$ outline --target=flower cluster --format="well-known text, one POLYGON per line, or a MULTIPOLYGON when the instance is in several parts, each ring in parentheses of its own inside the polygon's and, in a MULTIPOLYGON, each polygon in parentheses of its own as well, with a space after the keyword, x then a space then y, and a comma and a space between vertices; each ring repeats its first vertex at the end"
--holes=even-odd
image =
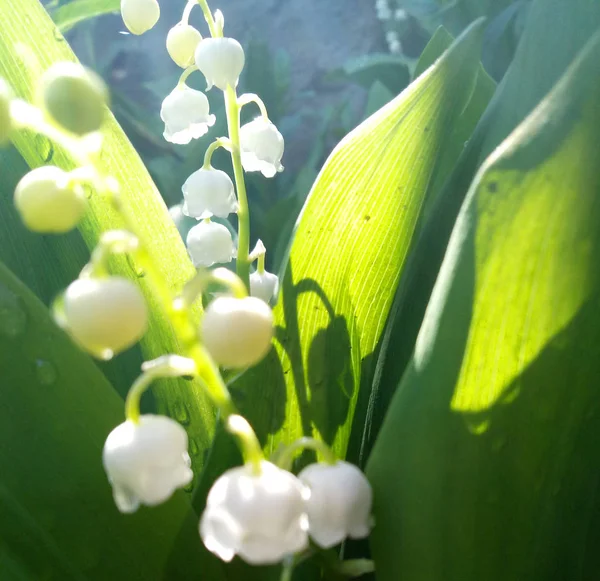
MULTIPOLYGON (((282 171, 283 137, 269 118, 265 105, 256 94, 237 95, 236 89, 245 61, 244 50, 235 39, 225 37, 223 13, 211 12, 205 0, 189 0, 179 23, 169 31, 165 45, 175 64, 185 69, 179 82, 163 102, 160 114, 165 124, 164 138, 175 144, 185 144, 206 134, 215 121, 205 94, 186 85, 186 78, 197 70, 206 78, 207 90, 216 87, 225 97, 229 135, 215 140, 207 149, 203 164, 182 184, 183 213, 198 220, 187 236, 188 252, 198 271, 174 296, 144 243, 135 219, 122 204, 117 181, 95 164, 102 147, 102 132, 109 92, 96 74, 75 63, 58 63, 42 76, 35 106, 16 98, 0 78, 0 145, 8 141, 13 130, 32 130, 54 140, 69 153, 78 166, 70 172, 51 165, 31 170, 17 185, 13 200, 25 226, 43 234, 68 232, 85 218, 89 195, 98 194, 112 205, 126 228, 104 232, 84 269, 55 302, 54 317, 80 347, 97 358, 108 359, 142 340, 150 320, 144 292, 152 292, 151 283, 143 292, 139 285, 110 271, 112 256, 122 253, 148 271, 178 341, 186 349, 183 355, 168 354, 143 364, 141 374, 133 384, 125 402, 125 420, 107 436, 102 458, 117 508, 125 513, 162 503, 193 480, 186 430, 167 416, 140 415, 140 398, 154 380, 166 377, 195 377, 219 410, 228 432, 237 439, 245 463, 224 473, 211 488, 198 530, 207 548, 226 562, 237 556, 252 564, 272 564, 309 549, 309 537, 316 546, 327 549, 349 538, 363 538, 370 533, 372 493, 364 474, 356 467, 336 458, 323 442, 305 437, 291 444, 268 462, 250 424, 237 412, 219 368, 245 369, 259 363, 270 351, 276 323, 269 303, 278 295, 279 279, 265 270, 265 248, 260 239, 250 252, 249 211, 243 172, 259 172, 268 179, 282 171), (301 447, 316 450, 324 460, 306 467, 296 476, 291 470, 293 456, 301 447), (212 153, 220 146, 231 153, 235 182, 224 172, 211 166, 212 153), (201 6, 211 35, 205 37, 187 21, 194 6, 201 6), (216 284, 219 288, 198 321, 191 307, 199 297, 206 297, 216 284), (240 109, 252 102, 259 107, 260 116, 240 127, 240 109), (229 227, 221 223, 237 213, 237 246, 229 227), (230 262, 236 257, 236 273, 224 267, 208 268, 230 262)), ((155 25, 161 13, 157 0, 121 0, 124 25, 134 34, 142 34, 155 25)))

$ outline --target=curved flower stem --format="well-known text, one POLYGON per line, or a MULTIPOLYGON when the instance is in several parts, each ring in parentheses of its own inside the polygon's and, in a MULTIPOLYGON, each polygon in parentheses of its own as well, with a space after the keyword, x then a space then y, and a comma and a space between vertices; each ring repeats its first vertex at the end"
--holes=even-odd
POLYGON ((294 556, 288 556, 283 560, 280 581, 291 581, 294 569, 296 564, 294 556))
POLYGON ((253 473, 257 475, 261 474, 261 463, 263 459, 263 453, 255 433, 246 419, 239 415, 235 414, 229 416, 225 425, 228 432, 235 436, 238 439, 244 460, 245 464, 251 464, 253 469, 253 473))
POLYGON ((229 85, 225 92, 226 111, 229 135, 232 147, 231 154, 239 206, 238 213, 238 248, 236 266, 237 274, 249 289, 250 262, 249 257, 250 235, 250 226, 249 209, 241 158, 240 137, 240 109, 237 98, 236 90, 229 85))
POLYGON ((190 307, 194 303, 198 296, 202 294, 210 283, 215 283, 225 287, 237 298, 245 298, 248 294, 245 286, 236 274, 224 267, 220 267, 212 271, 204 269, 200 269, 196 275, 185 284, 180 297, 186 307, 190 307))
POLYGON ((177 85, 178 87, 185 83, 188 77, 194 72, 198 71, 198 69, 196 65, 191 65, 184 70, 180 76, 179 80, 177 85))
POLYGON ((203 168, 206 170, 211 169, 212 154, 219 148, 223 148, 230 152, 232 151, 231 144, 229 138, 221 137, 212 142, 206 150, 204 159, 203 168))
POLYGON ((304 437, 297 440, 282 450, 274 461, 278 466, 286 470, 291 470, 293 459, 296 452, 303 449, 311 449, 321 454, 324 460, 328 464, 335 464, 338 460, 333 452, 328 445, 321 441, 308 437, 304 437))
POLYGON ((257 270, 259 274, 264 274, 265 272, 265 261, 266 253, 267 252, 263 253, 258 256, 257 265, 257 270))
POLYGON ((200 6, 203 12, 204 16, 209 28, 210 33, 213 38, 217 38, 223 34, 220 34, 213 15, 210 9, 206 0, 197 0, 197 2, 200 6))
POLYGON ((99 276, 107 275, 108 270, 108 260, 110 256, 115 254, 136 253, 139 247, 139 242, 136 236, 130 232, 125 230, 112 230, 102 234, 98 243, 92 253, 89 265, 84 270, 84 275, 99 276))
POLYGON ((127 395, 125 405, 126 419, 135 423, 139 423, 140 413, 140 403, 141 397, 155 379, 163 377, 178 377, 191 375, 193 377, 196 373, 196 366, 193 360, 174 355, 166 355, 152 361, 148 361, 142 365, 142 369, 143 373, 135 380, 127 395))
POLYGON ((238 98, 237 102, 240 110, 246 105, 253 102, 259 107, 262 116, 267 122, 269 119, 268 114, 266 106, 263 101, 258 95, 251 93, 245 93, 238 98))
POLYGON ((182 24, 186 25, 189 23, 189 19, 192 9, 198 4, 196 0, 189 0, 186 5, 183 12, 182 16, 181 21, 182 24))

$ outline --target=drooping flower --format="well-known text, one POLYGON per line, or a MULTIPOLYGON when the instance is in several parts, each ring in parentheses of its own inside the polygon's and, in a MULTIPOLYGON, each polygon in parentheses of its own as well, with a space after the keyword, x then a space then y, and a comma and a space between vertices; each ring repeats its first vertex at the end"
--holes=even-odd
POLYGON ((17 185, 14 196, 14 203, 24 223, 30 230, 41 233, 62 233, 73 230, 85 212, 87 206, 82 188, 77 184, 69 184, 69 174, 56 166, 44 166, 35 169, 24 176, 17 185))
POLYGON ((147 308, 143 295, 136 285, 124 277, 113 276, 105 278, 83 278, 75 280, 66 290, 63 297, 65 324, 68 330, 78 343, 92 354, 102 358, 107 358, 130 347, 142 337, 147 327, 147 308))
POLYGON ((307 504, 310 537, 321 547, 329 548, 341 543, 347 536, 354 539, 363 538, 369 535, 372 522, 371 512, 372 500, 372 489, 364 474, 355 466, 343 461, 339 461, 334 464, 315 463, 308 466, 301 471, 298 477, 312 492, 307 504))
POLYGON ((221 224, 205 219, 191 229, 188 233, 186 241, 188 251, 193 262, 196 267, 202 266, 208 267, 218 263, 227 263, 231 261, 235 254, 235 249, 231 233, 226 227, 221 224))
POLYGON ((108 100, 108 91, 102 79, 94 72, 76 63, 70 62, 59 62, 48 69, 42 76, 39 93, 44 109, 55 122, 72 133, 82 136, 100 130, 105 117, 108 100))
POLYGON ((118 509, 124 513, 135 512, 140 505, 154 506, 167 500, 176 489, 183 487, 190 483, 193 477, 190 459, 187 451, 188 439, 186 432, 176 421, 164 416, 144 415, 139 418, 139 423, 128 420, 115 428, 109 435, 104 446, 103 455, 103 462, 106 473, 113 488, 113 496, 118 509))
POLYGON ((284 151, 284 139, 273 123, 261 116, 242 126, 240 132, 240 141, 242 162, 245 172, 259 171, 267 178, 273 177, 284 169, 280 162, 284 151))
POLYGON ((209 128, 215 124, 215 116, 209 113, 209 103, 205 94, 184 84, 176 87, 164 100, 161 107, 160 115, 165 125, 165 129, 163 135, 166 140, 172 143, 183 145, 206 134, 209 128))
POLYGON ((160 6, 157 0, 121 0, 121 14, 125 25, 132 34, 140 35, 151 29, 158 22, 160 15, 160 6))
POLYGON ((245 63, 245 56, 242 46, 233 38, 207 38, 202 40, 196 48, 195 57, 196 65, 206 78, 208 90, 214 86, 225 91, 227 86, 236 87, 245 63))
POLYGON ((262 461, 260 473, 254 473, 251 464, 229 470, 216 481, 208 495, 206 508, 200 523, 200 533, 206 548, 225 561, 231 561, 236 554, 251 565, 279 563, 285 556, 304 550, 308 545, 307 524, 305 506, 307 491, 296 477, 268 462, 262 461))
POLYGON ((173 61, 182 68, 186 68, 194 64, 194 59, 195 51, 202 37, 199 31, 191 25, 180 22, 171 28, 167 36, 166 43, 167 50, 173 61))
POLYGON ((188 177, 182 188, 184 199, 183 214, 199 219, 208 218, 214 215, 221 218, 226 218, 229 214, 237 211, 238 207, 232 180, 225 172, 212 168, 201 168, 188 177))
POLYGON ((218 364, 231 368, 241 368, 250 366, 259 362, 270 351, 274 330, 274 323, 273 314, 269 306, 262 300, 255 297, 237 298, 225 296, 216 297, 208 306, 202 320, 202 337, 207 349, 213 358, 218 364))
POLYGON ((279 280, 277 275, 266 271, 260 272, 257 270, 250 275, 250 293, 253 297, 257 297, 267 303, 269 303, 277 294, 279 286, 279 280))

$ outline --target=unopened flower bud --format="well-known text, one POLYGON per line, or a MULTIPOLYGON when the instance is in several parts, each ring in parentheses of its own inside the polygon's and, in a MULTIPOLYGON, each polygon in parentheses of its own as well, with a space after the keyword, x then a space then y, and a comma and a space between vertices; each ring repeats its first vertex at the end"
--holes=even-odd
POLYGON ((0 146, 8 142, 10 133, 12 127, 12 123, 10 111, 10 105, 12 97, 12 92, 4 79, 0 78, 0 146))
POLYGON ((253 297, 259 298, 265 302, 268 303, 275 297, 278 291, 279 281, 277 275, 266 271, 262 272, 256 271, 250 275, 250 292, 253 297))
POLYGON ((263 301, 255 297, 237 298, 221 296, 213 300, 206 309, 202 322, 202 338, 208 351, 216 362, 220 365, 231 368, 244 368, 258 363, 270 351, 274 330, 274 321, 273 314, 269 306, 263 301))
POLYGON ((188 177, 182 188, 184 199, 183 214, 199 219, 208 218, 214 215, 221 218, 226 218, 229 214, 237 211, 238 207, 235 195, 233 182, 225 172, 212 168, 207 169, 201 168, 188 177))
POLYGON ((64 315, 69 332, 81 346, 91 353, 102 358, 107 358, 130 347, 141 338, 147 328, 147 307, 142 293, 135 284, 122 277, 114 276, 100 279, 86 278, 75 280, 66 290, 64 296, 64 315))
POLYGON ((83 135, 94 132, 100 129, 105 117, 106 105, 108 101, 108 91, 102 79, 93 72, 76 63, 68 62, 62 62, 54 65, 44 73, 41 82, 40 94, 44 109, 54 121, 67 130, 77 135, 83 135))
POLYGON ((215 116, 209 113, 209 101, 204 93, 184 85, 179 85, 164 100, 161 107, 160 115, 165 125, 165 129, 163 135, 166 140, 172 143, 183 145, 206 134, 209 128, 215 124, 215 116))
POLYGON ((255 474, 251 465, 235 468, 226 472, 215 482, 208 495, 206 508, 200 523, 200 533, 206 548, 225 561, 231 561, 236 554, 251 565, 279 563, 286 555, 291 555, 307 548, 308 542, 305 502, 307 491, 296 477, 268 462, 262 461, 260 474, 255 474))
POLYGON ((183 487, 190 483, 193 477, 190 459, 187 451, 188 439, 186 432, 178 423, 168 417, 151 415, 144 415, 139 418, 139 424, 129 420, 116 427, 109 435, 103 448, 103 462, 106 473, 113 488, 113 496, 118 509, 124 513, 134 512, 141 505, 154 506, 167 500, 176 489, 183 487))
POLYGON ((227 263, 231 261, 235 253, 234 245, 230 231, 224 225, 208 220, 204 220, 189 230, 186 241, 187 248, 193 263, 197 267, 203 266, 208 267, 218 263, 227 263))
POLYGON ((77 184, 70 182, 68 173, 55 166, 45 166, 33 170, 24 176, 17 185, 14 196, 14 203, 24 223, 30 230, 40 233, 62 233, 72 230, 82 217, 86 210, 86 201, 81 187, 77 184))
POLYGON ((188 24, 184 24, 180 22, 171 29, 167 36, 166 43, 167 51, 175 63, 182 68, 186 68, 194 64, 195 52, 199 42, 203 39, 200 33, 196 28, 188 24))
POLYGON ((343 461, 339 461, 332 465, 321 463, 312 464, 303 469, 297 477, 310 488, 311 494, 307 504, 310 537, 322 548, 330 548, 340 543, 347 537, 355 539, 363 538, 369 535, 372 521, 371 513, 372 497, 372 489, 364 474, 355 466, 343 461))
POLYGON ((125 25, 132 34, 140 35, 151 29, 158 22, 160 15, 160 7, 157 0, 121 0, 121 14, 125 25))
POLYGON ((284 151, 284 141, 283 137, 274 124, 261 116, 242 126, 240 132, 240 142, 242 163, 245 171, 249 172, 260 171, 267 178, 273 177, 284 169, 280 162, 284 151))
POLYGON ((242 47, 235 39, 229 38, 206 38, 200 42, 196 49, 195 56, 196 65, 206 78, 207 84, 207 90, 215 86, 222 90, 226 90, 227 86, 236 87, 245 62, 245 55, 242 47))

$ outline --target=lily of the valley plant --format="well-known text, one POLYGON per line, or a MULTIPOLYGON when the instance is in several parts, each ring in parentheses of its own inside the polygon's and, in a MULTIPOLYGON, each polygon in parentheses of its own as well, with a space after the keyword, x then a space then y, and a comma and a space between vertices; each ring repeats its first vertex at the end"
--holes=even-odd
MULTIPOLYGON (((306 437, 277 452, 277 458, 266 459, 251 425, 236 410, 219 369, 245 369, 260 362, 270 350, 275 328, 270 305, 278 294, 278 276, 265 271, 265 246, 260 242, 250 250, 250 217, 243 172, 260 172, 267 180, 283 170, 284 137, 270 120, 264 103, 256 94, 237 95, 236 87, 246 59, 241 44, 224 34, 224 19, 221 11, 212 12, 205 0, 192 0, 184 8, 181 20, 168 34, 165 45, 174 62, 184 69, 177 85, 165 98, 160 112, 166 141, 183 145, 206 134, 215 121, 205 94, 185 84, 190 74, 204 75, 207 90, 220 91, 226 103, 228 134, 208 145, 202 165, 182 184, 183 212, 199 221, 186 236, 189 254, 199 272, 176 296, 166 297, 164 307, 186 352, 166 355, 145 363, 126 400, 124 422, 107 435, 102 458, 118 510, 128 514, 142 505, 156 506, 193 480, 185 428, 166 416, 140 414, 140 397, 153 381, 164 377, 197 376, 220 412, 222 421, 239 445, 245 464, 226 472, 213 484, 198 529, 205 546, 226 562, 237 556, 251 564, 289 563, 312 547, 328 549, 350 538, 364 538, 370 533, 372 492, 364 475, 354 466, 337 459, 324 443, 306 437), (296 476, 291 471, 293 455, 304 447, 316 450, 323 461, 306 467, 296 476), (222 290, 206 307, 199 326, 192 316, 191 307, 212 284, 222 290), (211 165, 214 151, 222 147, 231 153, 235 179, 211 165), (203 34, 188 23, 190 12, 199 5, 209 29, 203 34), (237 214, 237 246, 229 228, 214 219, 225 219, 231 214, 237 214), (257 118, 240 127, 240 109, 257 106, 257 118), (235 257, 235 272, 219 265, 230 264, 235 257)), ((66 63, 53 66, 40 81, 39 102, 35 105, 14 98, 5 82, 0 82, 0 139, 6 141, 12 131, 32 130, 55 141, 77 159, 78 167, 70 172, 54 166, 41 167, 28 173, 17 186, 13 202, 27 228, 42 234, 63 233, 75 228, 87 209, 84 186, 107 198, 123 219, 125 229, 104 232, 86 267, 54 304, 55 319, 84 350, 101 359, 109 359, 138 342, 147 329, 148 314, 144 296, 134 282, 110 273, 110 256, 125 253, 151 276, 158 287, 167 287, 137 229, 135 216, 129 215, 120 203, 118 182, 98 168, 107 92, 101 80, 78 64, 66 63)), ((161 11, 156 0, 121 0, 123 22, 133 34, 142 34, 154 26, 161 11)))

